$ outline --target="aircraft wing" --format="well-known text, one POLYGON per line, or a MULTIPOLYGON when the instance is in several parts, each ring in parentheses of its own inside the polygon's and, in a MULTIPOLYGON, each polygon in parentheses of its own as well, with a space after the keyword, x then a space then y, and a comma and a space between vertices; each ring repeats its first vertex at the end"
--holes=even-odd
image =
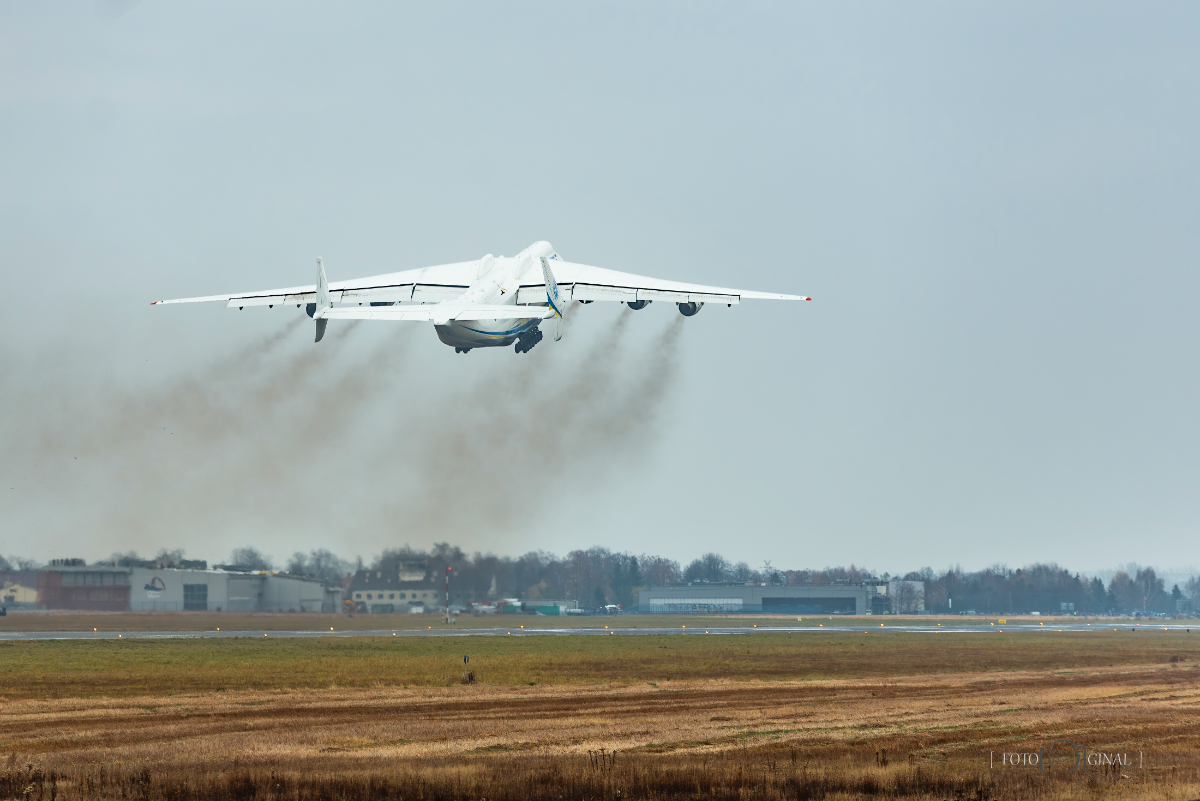
MULTIPOLYGON (((476 277, 478 269, 478 260, 416 269, 350 280, 329 282, 330 301, 343 303, 441 302, 458 298, 476 277)), ((228 307, 265 306, 292 304, 298 305, 315 303, 315 284, 276 289, 219 295, 156 301, 151 304, 163 304, 209 302, 226 302, 228 307)))
MULTIPOLYGON (((584 301, 601 300, 623 302, 650 300, 736 304, 747 299, 811 300, 805 296, 752 291, 680 282, 563 261, 555 259, 551 265, 556 281, 570 299, 584 301)), ((456 300, 478 276, 479 261, 467 261, 329 283, 330 301, 336 303, 380 304, 377 308, 399 302, 436 303, 456 300)), ((315 303, 315 284, 268 290, 158 301, 153 304, 224 302, 230 307, 293 305, 315 303)), ((546 290, 539 266, 535 259, 521 280, 517 300, 518 304, 546 302, 546 290)), ((409 319, 393 315, 370 319, 409 319)))
MULTIPOLYGON (((555 279, 562 289, 569 287, 571 300, 632 302, 642 300, 661 300, 680 303, 692 302, 736 304, 745 299, 812 300, 806 296, 761 292, 686 283, 616 271, 598 267, 554 260, 551 264, 555 279)), ((531 269, 522 279, 518 295, 518 303, 532 302, 545 296, 545 286, 540 273, 531 269)))

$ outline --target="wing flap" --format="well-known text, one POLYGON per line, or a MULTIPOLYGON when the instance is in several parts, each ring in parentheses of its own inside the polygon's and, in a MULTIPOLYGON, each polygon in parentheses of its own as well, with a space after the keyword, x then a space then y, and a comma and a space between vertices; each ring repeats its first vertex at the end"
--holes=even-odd
MULTIPOLYGON (((545 303, 547 298, 546 287, 542 284, 534 286, 521 286, 518 290, 516 304, 545 303)), ((561 284, 559 288, 566 290, 561 284)))
POLYGON ((656 300, 680 303, 685 303, 689 301, 689 293, 685 292, 681 292, 652 289, 637 289, 637 300, 648 300, 652 301, 656 300))
MULTIPOLYGON (((342 292, 375 292, 386 295, 410 293, 404 300, 412 299, 412 286, 420 284, 432 288, 424 299, 428 301, 442 301, 458 297, 475 278, 478 262, 470 261, 422 268, 328 283, 332 300, 338 303, 342 292)), ((276 303, 315 303, 315 284, 257 291, 198 297, 154 301, 152 305, 222 301, 233 307, 272 305, 276 303), (283 301, 274 301, 279 296, 285 297, 283 301)), ((372 297, 371 300, 400 300, 400 297, 372 297)))
POLYGON ((467 286, 425 285, 418 285, 414 287, 411 299, 415 302, 430 302, 434 303, 454 300, 461 297, 467 286))
MULTIPOLYGON (((573 300, 586 301, 606 301, 629 302, 637 300, 637 288, 576 283, 572 289, 571 296, 573 300)), ((538 288, 545 294, 544 285, 538 288)))
POLYGON ((707 303, 732 305, 736 305, 740 303, 740 297, 736 295, 713 294, 705 293, 689 292, 688 295, 689 302, 707 303))
POLYGON ((341 294, 341 302, 405 302, 412 299, 414 285, 406 283, 406 285, 343 290, 341 294))
MULTIPOLYGON (((579 283, 574 285, 569 292, 560 284, 571 299, 579 301, 600 301, 633 302, 639 300, 657 300, 671 302, 693 302, 732 305, 739 304, 742 296, 735 294, 719 294, 700 292, 681 292, 629 287, 605 286, 579 283)), ((545 285, 521 286, 518 295, 517 303, 536 302, 546 297, 545 285)))
POLYGON ((212 296, 207 296, 177 299, 159 300, 151 302, 151 305, 159 305, 209 302, 226 301, 230 300, 232 296, 228 295, 216 295, 212 296))
POLYGON ((246 306, 266 306, 281 305, 286 302, 286 296, 281 295, 271 296, 244 298, 231 298, 227 303, 227 308, 242 308, 246 306))
MULTIPOLYGON (((734 304, 746 299, 811 300, 807 296, 758 292, 673 281, 580 264, 555 261, 555 276, 561 286, 574 285, 572 296, 574 300, 603 300, 625 302, 643 299, 650 300, 656 299, 673 302, 704 302, 734 304)), ((523 276, 522 291, 528 290, 530 294, 545 293, 537 271, 531 270, 523 276)))
MULTIPOLYGON (((279 295, 263 295, 244 297, 231 297, 226 304, 228 308, 236 308, 284 305, 301 305, 315 302, 315 291, 303 294, 279 295)), ((342 292, 330 290, 330 298, 332 302, 341 302, 342 292)))

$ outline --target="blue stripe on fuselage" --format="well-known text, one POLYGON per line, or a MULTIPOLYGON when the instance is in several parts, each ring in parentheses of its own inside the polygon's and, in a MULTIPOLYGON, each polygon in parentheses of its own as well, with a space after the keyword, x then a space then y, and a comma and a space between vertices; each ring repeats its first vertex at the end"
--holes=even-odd
POLYGON ((459 324, 467 330, 480 335, 501 338, 525 331, 537 324, 538 321, 531 319, 520 325, 507 331, 501 332, 494 332, 472 328, 462 323, 459 324))

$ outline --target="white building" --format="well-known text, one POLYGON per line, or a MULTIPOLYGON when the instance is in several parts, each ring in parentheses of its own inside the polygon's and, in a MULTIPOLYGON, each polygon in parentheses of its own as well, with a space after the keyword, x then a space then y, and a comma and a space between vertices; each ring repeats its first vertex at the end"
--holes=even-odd
POLYGON ((42 609, 64 609, 130 611, 258 611, 341 612, 341 586, 328 585, 311 578, 268 572, 231 572, 219 570, 71 565, 38 572, 38 607, 42 609))

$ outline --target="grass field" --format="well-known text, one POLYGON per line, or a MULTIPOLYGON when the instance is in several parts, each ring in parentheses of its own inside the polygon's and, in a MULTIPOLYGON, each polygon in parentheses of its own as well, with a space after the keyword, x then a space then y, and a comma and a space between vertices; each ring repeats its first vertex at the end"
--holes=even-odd
POLYGON ((804 681, 828 678, 870 678, 1029 669, 1051 670, 1143 664, 1200 664, 1200 636, 1164 630, 961 634, 846 633, 758 634, 751 636, 695 635, 617 635, 606 637, 558 637, 544 636, 453 638, 371 637, 295 639, 270 638, 0 642, 0 699, 118 697, 186 692, 397 687, 447 687, 461 681, 464 654, 481 684, 513 686, 720 679, 772 681, 804 681))
POLYGON ((1116 631, 961 634, 854 633, 736 636, 495 637, 462 639, 364 638, 0 642, 0 798, 161 798, 666 799, 904 798, 921 799, 1200 799, 1200 634, 1116 631), (1080 773, 1049 774, 1029 766, 988 768, 1006 753, 1036 751, 1066 738, 1099 753, 1141 754, 1142 766, 1097 766, 1080 773), (464 651, 480 683, 461 685, 464 651))

